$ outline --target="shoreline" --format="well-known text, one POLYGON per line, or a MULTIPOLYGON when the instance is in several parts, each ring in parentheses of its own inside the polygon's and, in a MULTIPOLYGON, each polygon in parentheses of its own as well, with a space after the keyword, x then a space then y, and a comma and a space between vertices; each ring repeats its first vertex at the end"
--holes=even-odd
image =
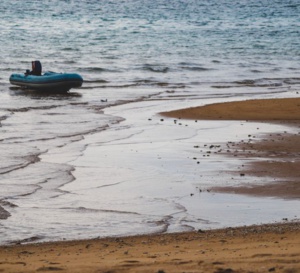
POLYGON ((109 238, 75 241, 65 241, 0 247, 0 272, 51 272, 55 271, 68 272, 158 272, 216 272, 220 273, 251 272, 300 272, 300 222, 269 224, 232 228, 191 232, 164 234, 143 235, 117 238, 109 238))
MULTIPOLYGON (((0 246, 0 272, 47 272, 51 271, 74 272, 165 272, 213 272, 220 273, 253 272, 271 272, 294 273, 300 272, 300 220, 287 222, 289 219, 283 218, 284 223, 278 223, 210 230, 200 230, 192 232, 142 235, 125 237, 115 237, 99 239, 42 243, 19 244, 8 246, 0 246)), ((243 175, 237 173, 233 174, 242 179, 244 175, 256 176, 260 181, 266 176, 274 176, 278 178, 271 184, 261 184, 244 187, 232 187, 212 188, 217 192, 245 194, 286 198, 300 198, 299 170, 300 140, 300 134, 286 134, 267 136, 265 140, 232 143, 231 151, 228 156, 237 156, 242 158, 261 157, 264 161, 254 161, 243 170, 243 175)), ((263 104, 270 103, 268 112, 270 116, 271 105, 284 101, 285 111, 291 109, 290 119, 275 119, 267 118, 259 111, 253 107, 262 103, 254 100, 249 101, 250 107, 256 114, 256 120, 278 122, 299 127, 300 123, 299 113, 300 105, 300 99, 276 99, 274 100, 263 100, 263 104)), ((162 115, 177 118, 180 112, 180 118, 187 118, 198 119, 205 109, 211 110, 221 107, 222 111, 233 109, 227 105, 233 104, 236 112, 240 102, 230 102, 169 112, 162 115)), ((225 115, 220 116, 220 112, 215 111, 216 119, 225 119, 225 115)), ((241 104, 247 104, 247 100, 241 104)))

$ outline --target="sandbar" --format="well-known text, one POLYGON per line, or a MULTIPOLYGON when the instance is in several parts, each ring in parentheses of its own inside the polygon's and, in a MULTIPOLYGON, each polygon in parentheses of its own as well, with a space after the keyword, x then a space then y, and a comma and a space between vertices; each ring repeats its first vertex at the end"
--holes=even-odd
MULTIPOLYGON (((265 177, 274 177, 274 182, 271 184, 265 184, 261 183, 244 186, 226 187, 215 187, 210 190, 217 192, 222 192, 243 194, 259 196, 263 196, 300 199, 300 130, 297 132, 293 134, 285 133, 265 135, 258 135, 261 141, 252 142, 254 136, 252 135, 238 143, 230 142, 226 144, 227 155, 243 158, 252 158, 251 163, 246 166, 243 171, 236 175, 244 176, 249 175, 258 177, 262 182, 265 177), (252 160, 259 157, 264 158, 264 160, 252 160)), ((263 99, 218 103, 202 106, 160 113, 161 115, 178 119, 211 120, 234 120, 268 122, 277 123, 300 128, 300 98, 282 98, 280 99, 263 99)))
POLYGON ((286 120, 284 121, 296 120, 300 121, 300 98, 285 98, 283 99, 263 99, 239 101, 223 103, 217 103, 208 105, 177 110, 166 112, 162 112, 161 114, 168 117, 187 119, 222 120, 250 120, 254 121, 261 120, 286 120))

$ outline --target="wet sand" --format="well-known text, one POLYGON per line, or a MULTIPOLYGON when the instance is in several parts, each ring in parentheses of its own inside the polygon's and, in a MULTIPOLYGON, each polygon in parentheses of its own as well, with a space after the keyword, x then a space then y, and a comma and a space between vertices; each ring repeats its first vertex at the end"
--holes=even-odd
MULTIPOLYGON (((258 177, 259 183, 245 186, 227 187, 216 187, 211 189, 216 192, 222 192, 244 194, 259 196, 267 196, 285 198, 300 198, 300 129, 295 134, 281 133, 280 134, 260 135, 256 136, 261 139, 257 142, 255 136, 249 134, 249 138, 237 143, 231 142, 227 143, 224 147, 228 156, 232 156, 252 159, 250 164, 246 166, 238 173, 234 175, 240 175, 240 179, 247 175, 258 177), (262 184, 263 177, 273 177, 275 181, 271 184, 262 184), (256 160, 261 157, 263 160, 256 160)), ((196 107, 161 113, 162 115, 175 118, 189 119, 230 120, 239 120, 269 122, 274 122, 300 128, 300 98, 288 98, 284 99, 272 99, 252 100, 213 104, 200 107, 196 107)))
MULTIPOLYGON (((295 273, 300 272, 300 222, 289 222, 275 224, 206 231, 138 236, 131 237, 99 239, 80 241, 4 246, 0 248, 0 272, 47 272, 51 271, 72 272, 207 272, 225 273, 244 272, 274 272, 295 273)), ((287 198, 300 198, 299 163, 300 145, 299 134, 268 135, 260 142, 245 141, 238 143, 229 143, 225 144, 230 151, 229 156, 248 157, 262 157, 264 161, 255 161, 247 166, 242 172, 234 174, 241 179, 246 175, 256 176, 259 182, 265 176, 274 176, 275 182, 270 185, 252 185, 248 187, 222 188, 213 189, 217 191, 272 196, 287 198)), ((165 115, 176 118, 208 119, 269 120, 285 123, 298 128, 300 124, 300 99, 282 99, 227 103, 176 111, 165 115)))
MULTIPOLYGON (((298 134, 293 135, 281 133, 268 135, 257 142, 252 141, 236 143, 228 143, 227 146, 231 151, 231 155, 241 157, 241 156, 249 158, 252 162, 243 167, 243 169, 239 172, 234 174, 242 179, 246 176, 251 176, 256 178, 257 184, 254 183, 246 186, 226 187, 216 187, 211 189, 217 192, 222 192, 244 194, 258 196, 265 196, 285 198, 293 198, 300 199, 300 135, 298 134), (271 183, 262 184, 265 177, 271 177, 275 180, 271 183), (262 161, 257 159, 263 159, 262 161)), ((253 139, 252 135, 249 139, 253 139)))

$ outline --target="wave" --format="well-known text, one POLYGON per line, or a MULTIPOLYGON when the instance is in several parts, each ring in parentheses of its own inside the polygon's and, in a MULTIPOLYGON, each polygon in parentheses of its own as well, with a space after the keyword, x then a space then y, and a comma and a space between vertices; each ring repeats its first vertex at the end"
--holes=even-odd
POLYGON ((170 68, 165 66, 159 65, 153 65, 149 64, 145 64, 142 66, 142 70, 144 70, 157 73, 165 73, 169 72, 170 68))
POLYGON ((300 78, 296 78, 295 77, 291 78, 270 78, 250 79, 246 79, 238 81, 230 82, 221 82, 211 85, 212 88, 221 89, 232 88, 253 87, 287 87, 293 85, 299 85, 300 83, 300 78))
POLYGON ((83 213, 89 213, 87 212, 96 213, 108 213, 125 214, 136 215, 140 215, 139 213, 127 211, 114 210, 106 209, 97 209, 82 207, 73 208, 69 207, 64 207, 60 209, 67 210, 72 210, 76 212, 83 213))
POLYGON ((300 78, 296 78, 295 77, 291 78, 269 78, 251 79, 247 79, 239 81, 235 81, 234 83, 241 86, 245 86, 262 87, 266 87, 283 86, 284 84, 291 85, 295 85, 300 84, 300 78))
POLYGON ((213 70, 208 68, 202 67, 196 67, 198 66, 190 67, 186 67, 182 66, 181 69, 185 70, 194 71, 200 72, 202 71, 206 71, 213 70))
POLYGON ((245 85, 249 86, 250 85, 254 85, 255 84, 255 80, 251 80, 245 79, 246 80, 237 81, 233 82, 239 85, 245 85))
POLYGON ((110 88, 123 88, 134 87, 138 85, 136 84, 132 83, 134 84, 129 84, 113 85, 105 85, 89 86, 82 87, 79 89, 90 89, 103 88, 101 89, 110 88))
POLYGON ((212 69, 205 67, 204 67, 200 65, 191 64, 185 63, 181 63, 180 65, 179 63, 179 68, 182 70, 194 71, 199 72, 212 70, 212 69))
POLYGON ((109 81, 101 80, 90 80, 84 81, 85 83, 90 84, 100 84, 102 83, 104 85, 90 85, 81 87, 80 89, 84 89, 107 88, 126 88, 144 86, 162 87, 177 88, 185 88, 185 85, 181 83, 172 83, 161 81, 145 79, 140 79, 138 80, 134 80, 130 83, 125 83, 117 85, 118 84, 112 84, 111 85, 109 81))
POLYGON ((208 71, 213 69, 205 67, 204 67, 200 64, 184 62, 182 62, 178 64, 180 69, 182 70, 195 71, 200 71, 198 72, 204 71, 208 71))
POLYGON ((62 48, 62 51, 76 51, 77 52, 81 50, 77 48, 68 47, 64 47, 66 48, 62 48))
MULTIPOLYGON (((12 72, 16 72, 18 69, 19 71, 19 69, 8 67, 4 68, 0 68, 0 71, 12 72)), ((24 71, 25 73, 25 70, 24 71)))
MULTIPOLYGON (((19 245, 24 244, 31 243, 35 242, 40 241, 46 237, 42 236, 31 236, 33 237, 29 237, 21 240, 11 241, 10 243, 13 245, 19 245)), ((25 253, 27 253, 26 250, 25 253)))
POLYGON ((84 83, 109 83, 109 81, 103 80, 84 80, 84 83))
POLYGON ((165 87, 169 86, 169 83, 167 82, 158 81, 154 80, 144 79, 139 79, 141 80, 136 80, 134 81, 136 85, 141 86, 154 86, 165 87))
MULTIPOLYGON (((17 163, 13 163, 7 159, 5 165, 0 167, 0 175, 8 173, 21 169, 23 169, 30 165, 40 161, 39 154, 40 156, 40 153, 36 153, 38 154, 35 154, 24 156, 17 157, 17 163), (11 165, 7 165, 8 162, 11 165)), ((13 160, 11 161, 13 162, 13 160)))
POLYGON ((5 200, 0 200, 0 205, 2 206, 11 207, 9 208, 14 208, 19 207, 17 205, 5 200))
POLYGON ((300 78, 286 78, 288 79, 284 79, 283 82, 287 84, 292 84, 290 85, 295 84, 300 84, 300 78))
POLYGON ((1 121, 3 121, 9 118, 11 116, 7 115, 2 115, 4 116, 0 116, 0 128, 2 126, 1 123, 1 121))
POLYGON ((14 113, 15 112, 27 112, 31 110, 45 110, 52 109, 60 107, 60 105, 49 105, 49 106, 33 107, 28 107, 12 108, 8 108, 4 110, 14 113))
POLYGON ((0 220, 2 220, 6 219, 12 215, 2 207, 0 205, 0 220))
POLYGON ((251 70, 249 70, 253 73, 262 73, 262 71, 255 69, 251 70))
POLYGON ((76 64, 77 62, 73 60, 65 60, 64 63, 67 64, 76 64))
POLYGON ((117 72, 121 72, 120 71, 112 69, 110 69, 99 67, 82 67, 77 69, 82 72, 115 72, 113 73, 117 72))
POLYGON ((99 67, 84 67, 86 68, 81 68, 77 69, 80 71, 93 72, 102 72, 106 70, 106 69, 99 67))

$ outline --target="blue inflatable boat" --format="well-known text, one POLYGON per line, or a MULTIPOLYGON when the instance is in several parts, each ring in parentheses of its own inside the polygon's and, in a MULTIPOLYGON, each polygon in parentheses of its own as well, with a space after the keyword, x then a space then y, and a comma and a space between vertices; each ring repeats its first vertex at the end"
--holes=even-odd
POLYGON ((66 92, 73 88, 77 88, 81 86, 83 82, 83 78, 79 74, 73 73, 64 73, 46 72, 42 75, 20 74, 12 74, 9 79, 11 84, 19 86, 23 88, 27 88, 29 89, 41 91, 56 92, 66 92))

